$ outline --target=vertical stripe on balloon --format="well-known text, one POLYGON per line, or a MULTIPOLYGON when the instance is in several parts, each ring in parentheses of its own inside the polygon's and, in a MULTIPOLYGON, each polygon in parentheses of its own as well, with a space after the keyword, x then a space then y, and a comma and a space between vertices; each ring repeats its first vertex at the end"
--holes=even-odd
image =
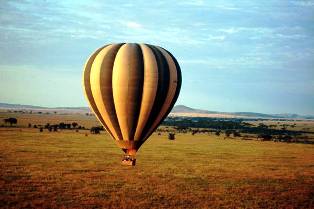
POLYGON ((112 84, 112 73, 113 63, 116 55, 121 45, 122 44, 114 44, 109 46, 108 46, 101 50, 97 55, 94 60, 93 64, 91 68, 90 78, 91 82, 91 88, 94 100, 103 120, 107 127, 109 129, 116 139, 122 139, 122 137, 115 110, 113 101, 112 84))
POLYGON ((141 135, 141 138, 145 137, 153 124, 156 118, 160 112, 162 106, 165 101, 167 95, 169 84, 169 76, 170 78, 168 65, 166 60, 159 50, 154 46, 150 45, 147 46, 153 51, 157 62, 158 70, 158 79, 157 90, 155 100, 153 106, 146 124, 141 135))
POLYGON ((146 124, 149 118, 156 96, 158 85, 157 87, 158 81, 158 67, 156 59, 153 52, 149 47, 144 44, 140 44, 141 50, 142 50, 144 66, 143 83, 143 88, 142 93, 143 91, 140 107, 140 111, 138 119, 136 131, 135 133, 134 140, 140 140, 141 135, 146 124))
POLYGON ((124 44, 119 50, 116 56, 114 63, 112 76, 112 80, 113 98, 118 119, 123 138, 123 140, 134 140, 134 136, 140 108, 140 102, 142 97, 143 81, 143 62, 142 53, 140 47, 136 44, 124 44))
POLYGON ((178 79, 177 76, 177 69, 175 63, 172 58, 166 51, 159 47, 157 47, 158 49, 162 54, 165 58, 167 62, 169 71, 169 82, 167 94, 165 100, 161 106, 161 108, 159 114, 158 114, 150 128, 146 134, 143 139, 147 139, 163 120, 171 106, 176 92, 178 79))
POLYGON ((103 124, 104 127, 112 137, 114 137, 110 130, 109 130, 102 117, 96 105, 91 91, 90 78, 91 67, 97 54, 108 45, 106 45, 96 50, 90 57, 85 64, 84 68, 83 79, 83 84, 85 95, 87 99, 89 102, 90 109, 94 112, 99 121, 103 124))

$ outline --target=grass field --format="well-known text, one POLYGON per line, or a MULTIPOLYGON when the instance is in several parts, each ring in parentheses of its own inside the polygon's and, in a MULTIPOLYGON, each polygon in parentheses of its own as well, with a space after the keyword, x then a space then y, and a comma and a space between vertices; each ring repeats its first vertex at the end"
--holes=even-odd
POLYGON ((17 126, 20 127, 28 127, 29 122, 33 125, 44 125, 48 123, 53 124, 59 124, 60 122, 69 123, 76 122, 80 125, 84 126, 86 128, 90 128, 93 126, 99 126, 100 124, 94 116, 88 116, 80 114, 51 114, 53 113, 47 114, 37 114, 33 113, 33 114, 26 113, 20 114, 22 113, 17 113, 2 111, 0 109, 0 125, 3 125, 3 119, 11 117, 17 118, 18 122, 17 126))
POLYGON ((105 134, 84 136, 87 131, 76 132, 72 130, 50 133, 45 130, 42 134, 37 129, 17 128, 0 128, 0 208, 7 208, 314 208, 314 145, 235 140, 226 140, 213 135, 205 135, 177 134, 175 141, 169 141, 164 133, 160 136, 154 135, 142 147, 137 156, 137 164, 134 168, 120 165, 123 153, 115 145, 114 141, 105 134))

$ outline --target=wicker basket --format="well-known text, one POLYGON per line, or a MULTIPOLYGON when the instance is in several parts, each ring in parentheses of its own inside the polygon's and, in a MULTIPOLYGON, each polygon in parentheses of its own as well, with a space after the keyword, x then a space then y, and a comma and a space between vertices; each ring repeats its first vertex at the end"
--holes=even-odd
POLYGON ((136 160, 134 156, 129 155, 125 155, 124 158, 123 158, 121 163, 123 164, 121 165, 134 166, 135 166, 136 162, 136 160))

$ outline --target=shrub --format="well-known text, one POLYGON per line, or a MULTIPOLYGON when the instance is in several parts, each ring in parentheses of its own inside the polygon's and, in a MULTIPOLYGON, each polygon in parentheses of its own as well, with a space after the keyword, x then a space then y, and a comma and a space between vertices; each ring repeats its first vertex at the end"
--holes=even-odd
POLYGON ((225 137, 228 137, 226 138, 230 137, 231 133, 231 131, 230 130, 226 130, 225 133, 225 137))
POLYGON ((270 141, 272 139, 272 135, 268 134, 259 134, 257 138, 262 140, 263 141, 270 141))
POLYGON ((168 136, 169 141, 170 140, 174 140, 175 138, 175 133, 169 133, 168 136))
POLYGON ((12 127, 13 124, 17 124, 17 119, 15 118, 6 118, 8 119, 4 119, 4 123, 9 123, 12 127))
POLYGON ((72 124, 73 129, 74 127, 75 129, 78 125, 78 123, 74 122, 72 124))
POLYGON ((234 131, 233 133, 233 137, 241 137, 241 136, 240 132, 234 131))
POLYGON ((100 134, 100 132, 103 128, 98 126, 96 127, 92 127, 90 130, 91 134, 100 134))

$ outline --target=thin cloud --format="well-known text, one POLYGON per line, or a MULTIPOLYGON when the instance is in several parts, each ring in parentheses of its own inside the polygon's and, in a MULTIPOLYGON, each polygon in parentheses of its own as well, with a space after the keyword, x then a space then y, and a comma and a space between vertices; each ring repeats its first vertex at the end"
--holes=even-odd
POLYGON ((182 5, 195 6, 204 6, 205 4, 204 0, 191 0, 187 1, 183 1, 179 3, 182 5))
POLYGON ((239 32, 240 30, 240 28, 236 28, 233 27, 229 28, 218 29, 218 31, 229 34, 233 34, 239 32))
POLYGON ((140 24, 136 22, 132 21, 129 21, 124 24, 129 28, 134 29, 139 29, 143 28, 143 25, 140 24))
POLYGON ((241 8, 233 6, 234 5, 219 5, 215 7, 222 10, 241 10, 241 8))
POLYGON ((238 7, 233 4, 229 3, 223 3, 225 4, 220 3, 218 4, 210 2, 210 3, 203 0, 190 0, 188 1, 183 1, 179 3, 180 5, 189 6, 199 7, 203 9, 207 9, 224 10, 240 10, 243 8, 238 7))
POLYGON ((309 0, 305 1, 299 0, 297 1, 291 1, 291 3, 298 6, 309 7, 314 7, 314 1, 309 0))
POLYGON ((226 38, 226 36, 222 35, 214 36, 216 35, 210 35, 206 38, 205 39, 205 40, 210 41, 224 41, 226 38))

